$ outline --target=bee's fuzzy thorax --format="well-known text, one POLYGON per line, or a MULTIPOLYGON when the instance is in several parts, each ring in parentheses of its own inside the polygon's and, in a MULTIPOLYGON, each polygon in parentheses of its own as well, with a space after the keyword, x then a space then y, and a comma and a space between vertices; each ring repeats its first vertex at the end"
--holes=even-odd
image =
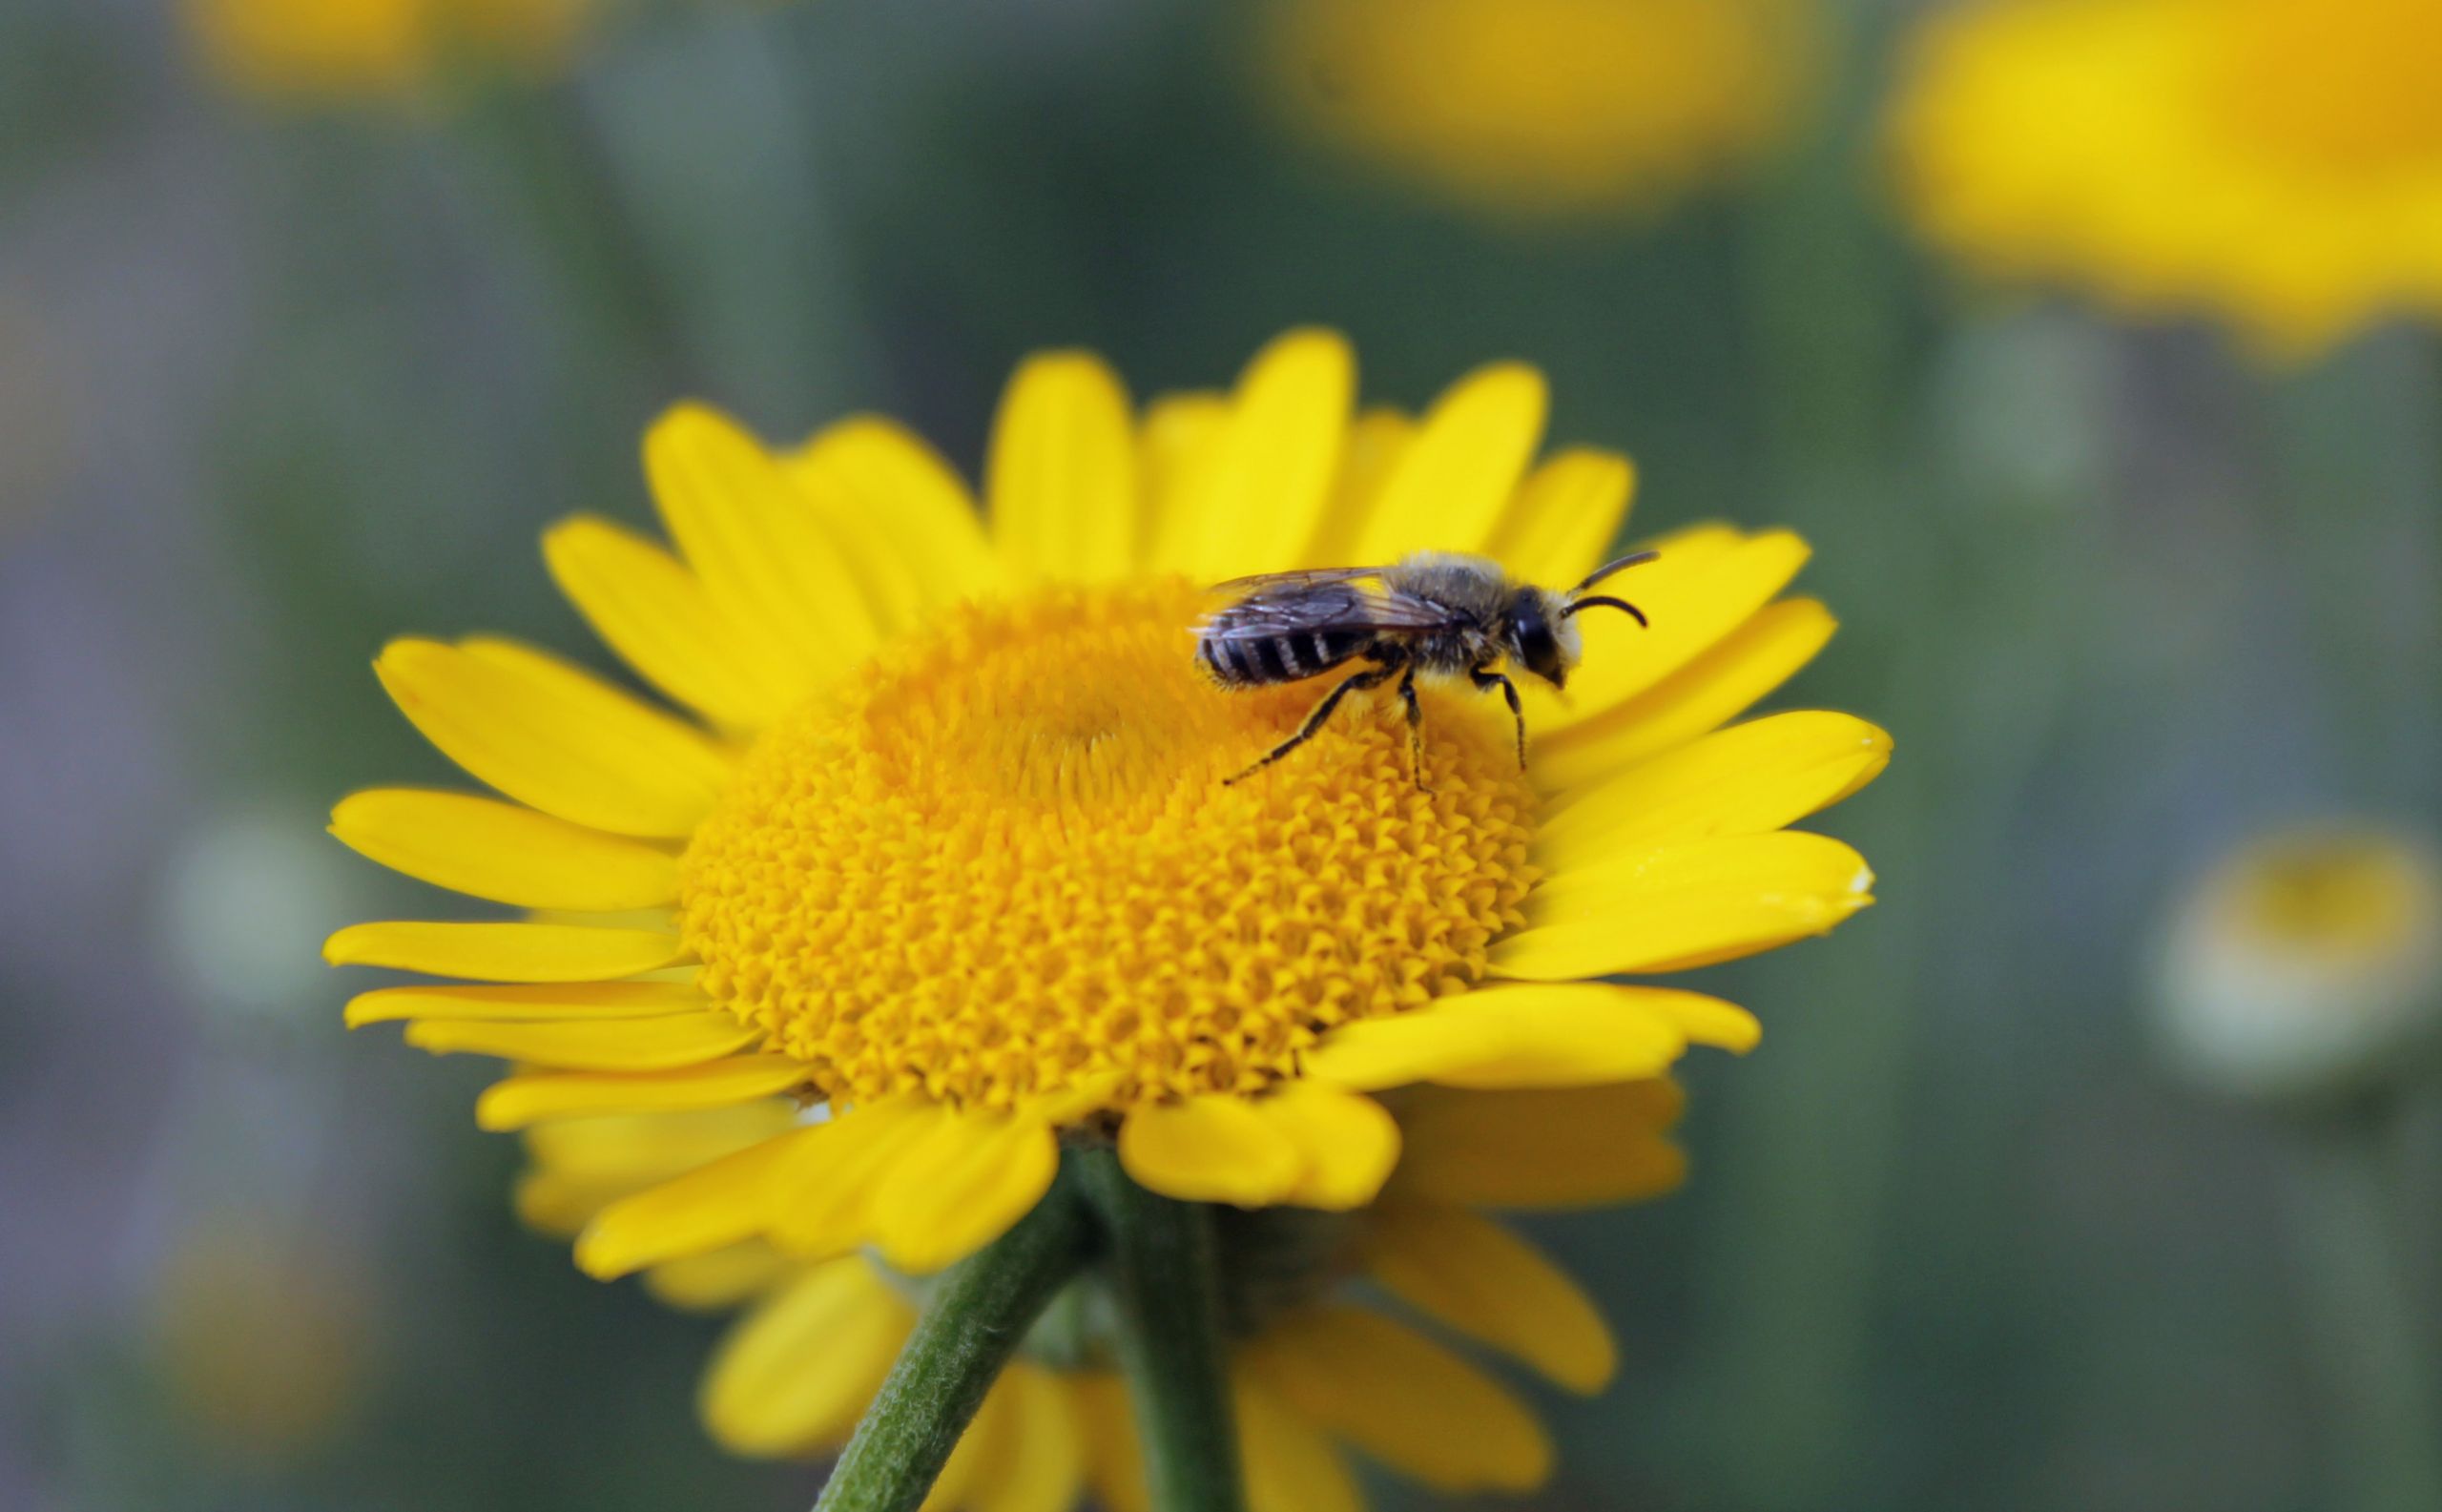
POLYGON ((1481 556, 1437 550, 1419 550, 1409 553, 1384 574, 1384 582, 1396 589, 1470 614, 1486 623, 1495 618, 1512 590, 1507 575, 1498 563, 1481 556))

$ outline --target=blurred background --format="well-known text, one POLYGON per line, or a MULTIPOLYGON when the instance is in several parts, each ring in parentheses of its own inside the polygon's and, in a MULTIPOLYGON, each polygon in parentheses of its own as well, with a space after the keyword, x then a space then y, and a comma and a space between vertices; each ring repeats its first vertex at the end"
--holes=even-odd
POLYGON ((1562 1441, 1553 1509, 2415 1507, 2417 1405, 2434 1361, 2442 1119, 2412 1077, 2389 1087, 2375 1194, 2311 1128, 2178 1074, 2148 1027, 2156 963, 2189 880, 2266 827, 2338 815, 2413 837, 2442 809, 2442 348, 2419 322, 2375 319, 2277 351, 2207 315, 2123 321, 2067 280, 1993 280, 1914 231, 1888 123, 1918 7, 1799 1, 692 0, 16 0, 0 10, 0 1505, 17 1508, 795 1508, 811 1502, 820 1468, 727 1460, 695 1426, 692 1392, 716 1324, 584 1278, 504 1200, 519 1150, 466 1115, 488 1069, 341 1031, 323 934, 433 903, 322 836, 328 803, 356 785, 447 778, 367 673, 388 635, 497 628, 607 666, 542 572, 537 531, 574 509, 647 519, 635 444, 662 404, 700 395, 781 439, 858 408, 901 415, 972 473, 1004 375, 1032 348, 1095 346, 1144 393, 1224 383, 1276 331, 1320 321, 1355 337, 1368 400, 1413 406, 1480 362, 1521 357, 1553 380, 1553 437, 1635 456, 1640 535, 1709 516, 1802 529, 1844 633, 1777 701, 1854 709, 1895 733, 1898 760, 1874 789, 1822 822, 1874 860, 1884 902, 1843 933, 1709 978, 1766 1021, 1759 1051, 1690 1062, 1692 1184, 1662 1204, 1534 1225, 1611 1312, 1625 1363, 1599 1399, 1541 1398, 1562 1441))

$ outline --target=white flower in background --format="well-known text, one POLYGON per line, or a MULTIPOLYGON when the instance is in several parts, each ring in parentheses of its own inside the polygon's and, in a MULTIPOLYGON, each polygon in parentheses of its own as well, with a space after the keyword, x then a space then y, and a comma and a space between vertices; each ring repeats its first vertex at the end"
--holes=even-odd
POLYGON ((2172 919, 2162 966, 2157 1025, 2166 1057, 2185 1074, 2216 1089, 2240 1097, 2287 1102, 2341 1096, 2412 1073, 2424 1067, 2442 1019, 2442 862, 2422 841, 2371 825, 2326 824, 2273 832, 2250 839, 2212 867, 2185 895, 2172 919))

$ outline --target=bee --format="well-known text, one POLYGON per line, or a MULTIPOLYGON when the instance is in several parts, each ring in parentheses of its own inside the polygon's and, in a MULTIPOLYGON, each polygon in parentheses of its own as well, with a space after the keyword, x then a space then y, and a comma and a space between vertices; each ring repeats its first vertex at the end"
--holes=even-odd
POLYGON ((1197 624, 1195 658, 1220 687, 1236 690, 1304 681, 1356 661, 1365 663, 1327 691, 1292 735, 1226 782, 1235 783, 1285 757, 1317 734, 1345 697, 1393 680, 1404 707, 1417 782, 1423 788, 1421 711, 1415 684, 1419 675, 1468 679, 1479 691, 1501 690, 1516 723, 1519 761, 1525 766, 1525 723, 1517 687, 1497 666, 1505 662, 1561 689, 1582 654, 1576 614, 1598 606, 1622 611, 1645 626, 1646 615, 1625 599, 1587 592, 1609 576, 1656 557, 1649 549, 1608 562, 1565 593, 1513 580, 1493 560, 1435 550, 1413 552, 1392 566, 1291 571, 1240 578, 1218 585, 1215 591, 1240 594, 1197 624))

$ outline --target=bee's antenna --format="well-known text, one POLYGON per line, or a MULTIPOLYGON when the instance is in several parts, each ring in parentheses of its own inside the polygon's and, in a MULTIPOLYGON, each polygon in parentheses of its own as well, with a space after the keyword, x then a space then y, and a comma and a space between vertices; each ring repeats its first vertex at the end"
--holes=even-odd
POLYGON ((1569 596, 1574 598, 1621 570, 1657 559, 1659 551, 1647 549, 1618 558, 1604 565, 1569 590, 1569 596))
POLYGON ((1650 628, 1647 618, 1637 607, 1622 599, 1606 595, 1591 595, 1571 600, 1562 611, 1562 618, 1571 617, 1586 607, 1609 607, 1623 611, 1631 616, 1643 627, 1650 628))

